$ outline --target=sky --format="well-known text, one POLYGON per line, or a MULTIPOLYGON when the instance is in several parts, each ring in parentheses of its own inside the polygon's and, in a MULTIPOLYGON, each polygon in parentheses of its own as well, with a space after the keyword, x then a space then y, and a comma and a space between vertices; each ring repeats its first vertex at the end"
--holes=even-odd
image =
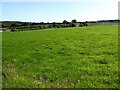
POLYGON ((33 0, 35 1, 29 0, 19 0, 2 0, 2 1, 0 4, 0 9, 1 13, 2 13, 0 17, 0 21, 12 21, 37 22, 61 22, 64 20, 70 21, 74 19, 75 19, 78 21, 88 21, 105 20, 114 19, 118 19, 118 1, 120 0, 78 0, 66 0, 66 2, 64 2, 65 0, 62 1, 58 0, 56 3, 55 0, 44 0, 44 3, 43 1, 33 0))

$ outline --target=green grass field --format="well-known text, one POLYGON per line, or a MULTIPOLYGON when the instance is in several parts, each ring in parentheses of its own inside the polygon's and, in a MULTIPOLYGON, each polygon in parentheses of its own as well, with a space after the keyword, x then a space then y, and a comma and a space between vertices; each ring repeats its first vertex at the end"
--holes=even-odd
POLYGON ((2 65, 3 69, 2 73, 3 83, 2 81, 3 88, 9 87, 24 88, 30 87, 33 88, 39 88, 37 87, 46 88, 100 88, 118 88, 119 81, 118 78, 118 26, 116 25, 113 25, 109 26, 90 26, 86 27, 66 28, 53 29, 39 30, 30 31, 16 32, 3 32, 2 35, 2 41, 3 39, 2 46, 3 51, 2 54, 2 60, 3 58, 2 65))

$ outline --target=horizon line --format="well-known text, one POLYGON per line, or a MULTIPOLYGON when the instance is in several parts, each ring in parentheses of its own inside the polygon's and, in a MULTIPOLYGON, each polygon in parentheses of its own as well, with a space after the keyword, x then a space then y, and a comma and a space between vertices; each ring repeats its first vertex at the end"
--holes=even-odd
MULTIPOLYGON (((42 22, 38 21, 28 21, 16 20, 0 20, 0 22, 6 21, 10 21, 13 22, 11 21, 16 22, 26 22, 39 23, 43 22, 46 23, 52 23, 56 21, 51 22, 47 22, 41 21, 42 22)), ((76 22, 85 22, 88 21, 86 22, 97 21, 101 21, 114 20, 120 20, 118 19, 102 19, 100 20, 91 20, 79 21, 76 22)), ((59 22, 55 22, 57 23, 61 23, 61 21, 59 22)), ((64 18, 63 22, 65 20, 64 18)), ((77 19, 72 19, 75 20, 77 19)), ((66 21, 67 21, 67 20, 66 19, 66 21)), ((72 20, 71 19, 71 21, 72 21, 72 20)), ((69 21, 68 20, 68 22, 69 22, 69 21)))

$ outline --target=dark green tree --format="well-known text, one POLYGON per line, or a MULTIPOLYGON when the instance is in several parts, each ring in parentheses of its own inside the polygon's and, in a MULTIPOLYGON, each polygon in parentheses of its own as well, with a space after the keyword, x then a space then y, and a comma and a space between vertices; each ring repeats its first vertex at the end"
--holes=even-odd
POLYGON ((68 22, 69 21, 63 20, 63 24, 67 24, 68 22))
POLYGON ((75 23, 78 21, 75 19, 70 22, 75 23))

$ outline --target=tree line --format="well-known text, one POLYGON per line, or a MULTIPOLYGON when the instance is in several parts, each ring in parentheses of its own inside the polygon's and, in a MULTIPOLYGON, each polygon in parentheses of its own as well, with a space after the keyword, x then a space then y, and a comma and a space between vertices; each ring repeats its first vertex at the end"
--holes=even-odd
POLYGON ((92 21, 79 22, 75 19, 74 19, 72 20, 71 21, 71 22, 66 21, 68 20, 62 20, 64 21, 60 23, 56 22, 51 23, 47 22, 48 23, 41 22, 37 23, 39 22, 27 22, 13 21, 1 21, 0 23, 2 23, 1 28, 3 28, 3 30, 17 31, 32 30, 46 29, 53 28, 59 28, 74 27, 81 27, 88 26, 90 22, 91 23, 97 23, 106 22, 104 23, 109 22, 117 22, 120 20, 106 20, 92 21))
POLYGON ((71 20, 71 22, 66 21, 68 20, 63 20, 63 22, 61 23, 54 22, 52 23, 47 22, 47 23, 42 22, 36 23, 38 22, 26 22, 12 21, 2 21, 2 28, 8 28, 5 30, 9 29, 11 31, 15 31, 30 30, 35 30, 44 29, 55 28, 59 28, 74 27, 79 27, 88 26, 86 22, 77 22, 77 20, 75 19, 73 20, 71 20))

